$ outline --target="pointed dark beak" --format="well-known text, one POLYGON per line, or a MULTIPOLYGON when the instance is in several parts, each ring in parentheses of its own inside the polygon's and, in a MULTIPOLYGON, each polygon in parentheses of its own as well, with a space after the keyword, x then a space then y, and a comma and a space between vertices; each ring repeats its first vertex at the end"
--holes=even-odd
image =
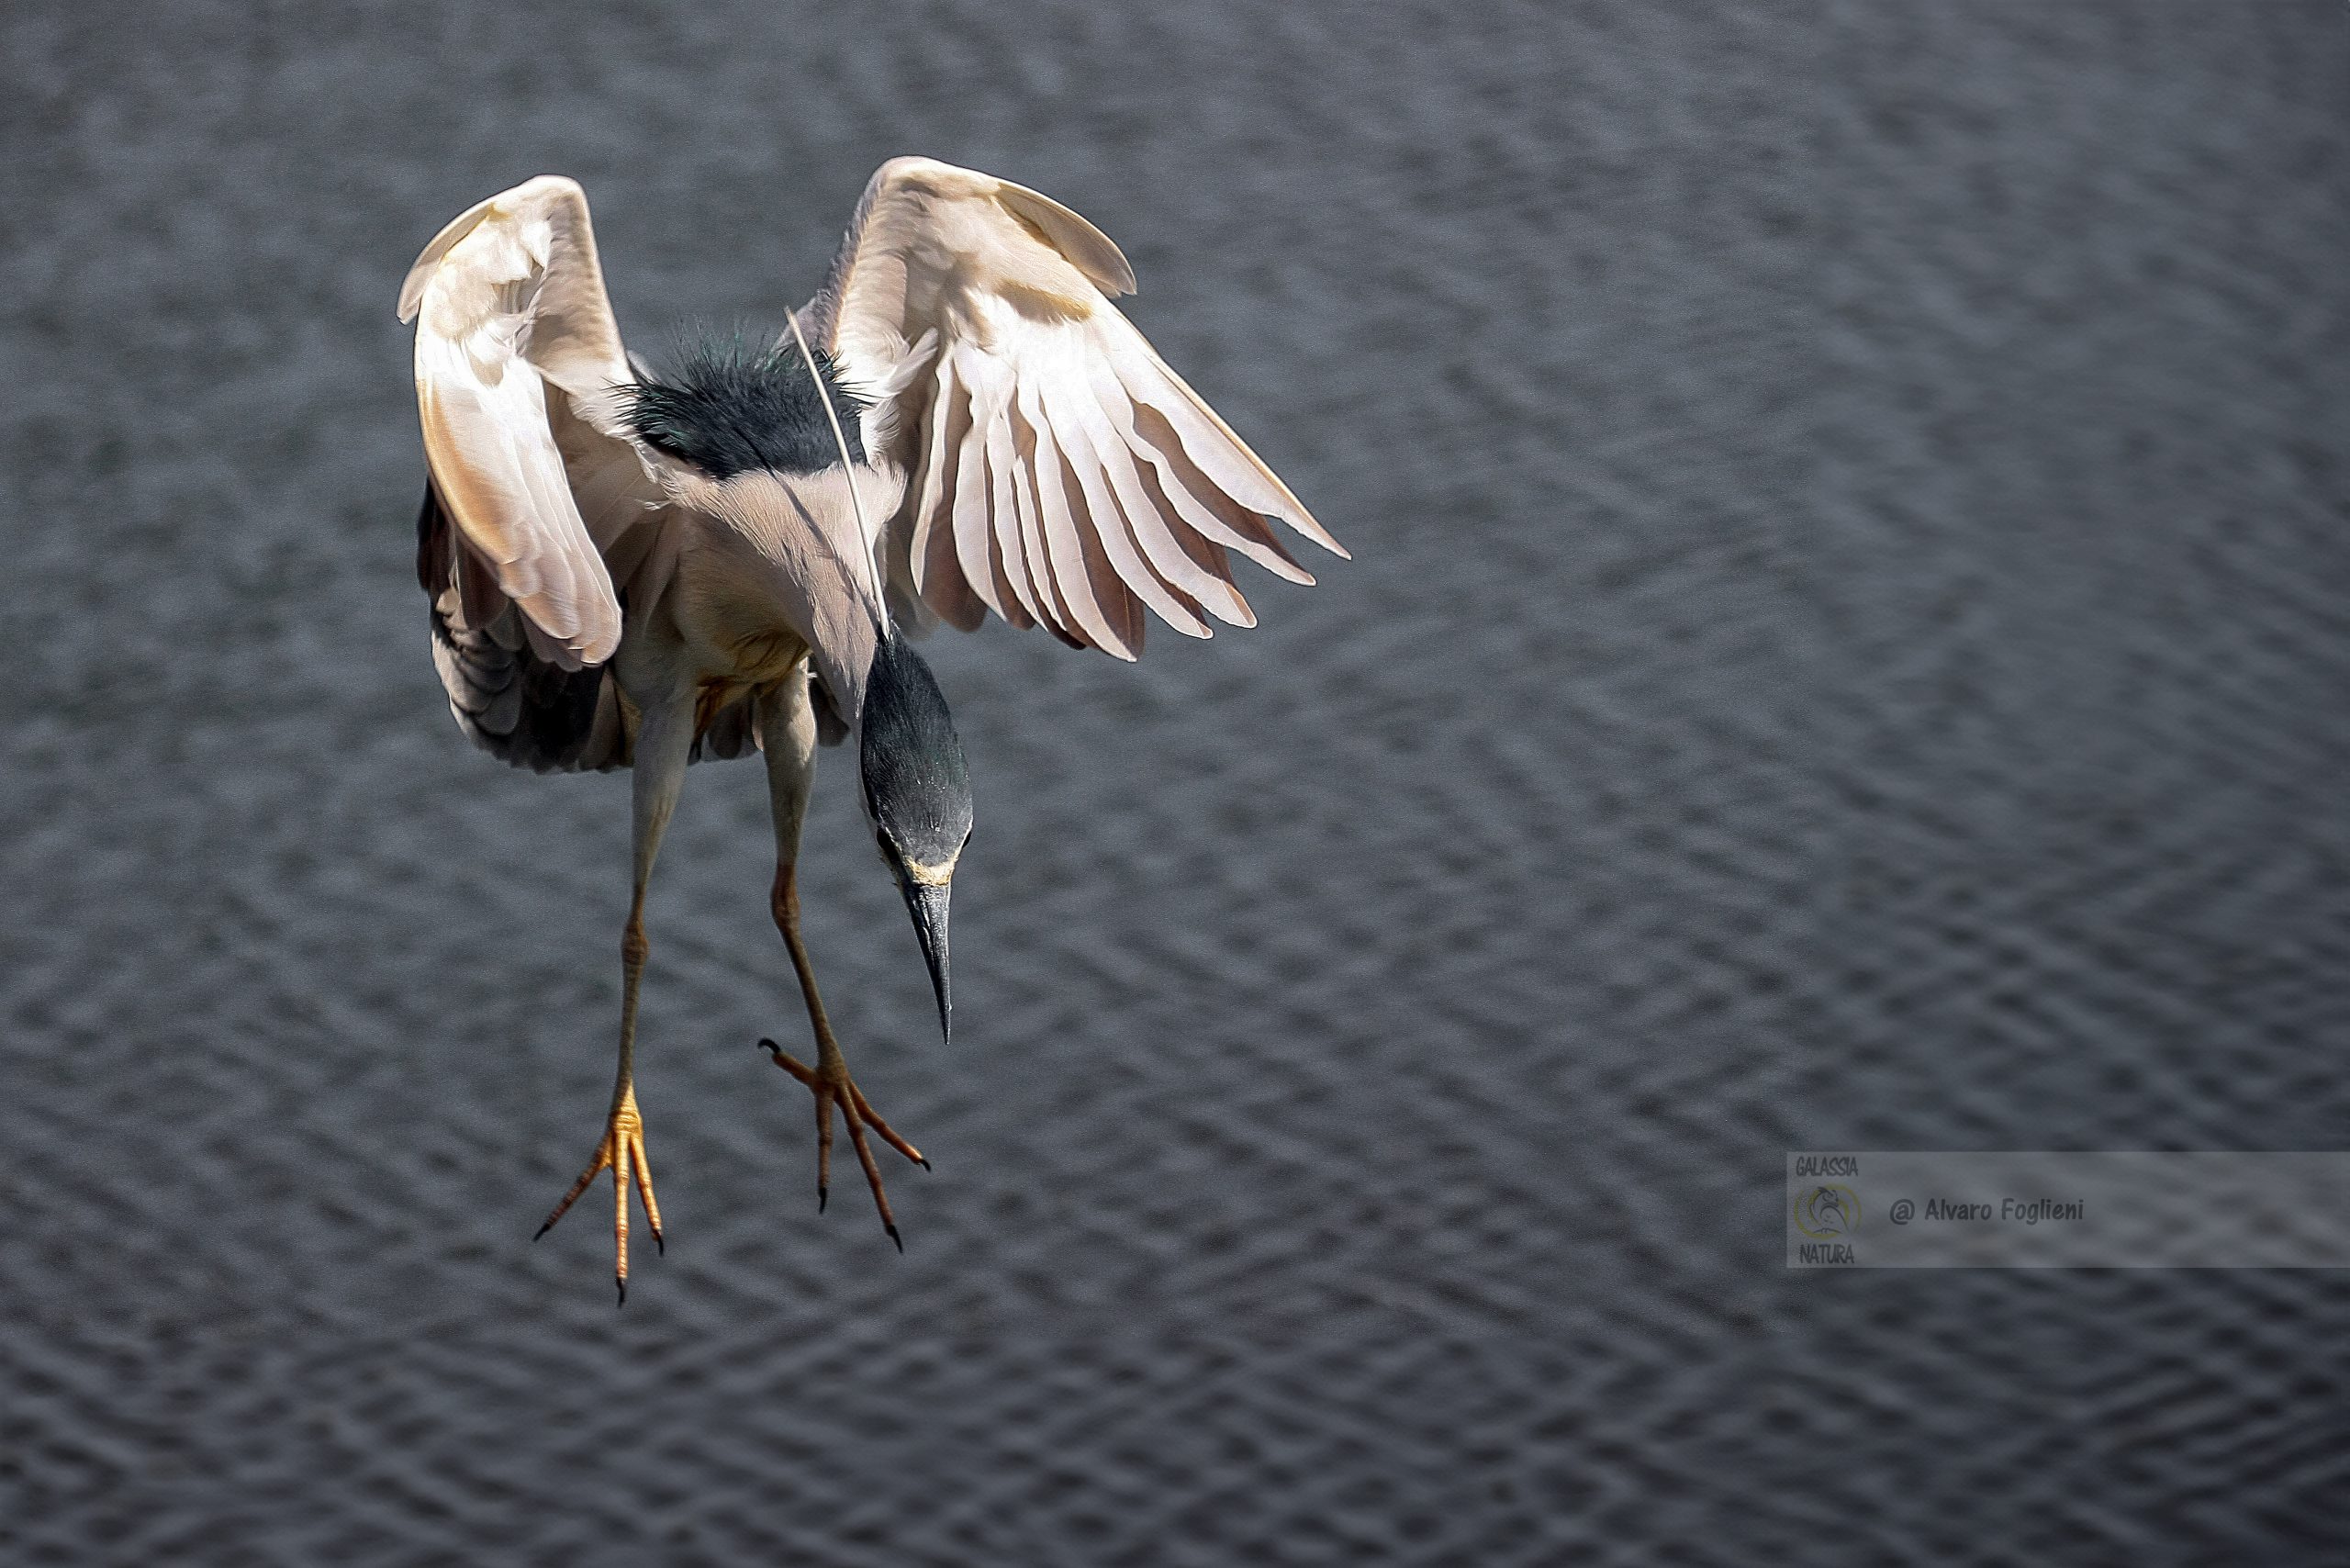
POLYGON ((943 1040, 951 1041, 951 1010, 948 962, 948 929, 949 885, 920 882, 901 871, 898 879, 934 985, 940 1018, 943 1040))

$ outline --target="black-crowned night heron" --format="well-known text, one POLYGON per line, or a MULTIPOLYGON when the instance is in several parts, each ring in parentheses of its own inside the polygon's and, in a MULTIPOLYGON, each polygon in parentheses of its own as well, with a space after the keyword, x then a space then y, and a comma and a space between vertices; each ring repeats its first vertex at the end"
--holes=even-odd
POLYGON ((1135 284, 1119 249, 1077 213, 1026 187, 923 158, 899 158, 870 180, 821 291, 772 346, 705 342, 662 375, 625 353, 601 276, 582 188, 544 175, 489 198, 442 229, 404 281, 398 312, 417 320, 416 380, 430 480, 420 521, 419 575, 431 602, 432 653, 459 725, 487 752, 534 770, 633 767, 633 894, 622 940, 623 995, 616 1087, 600 1147, 541 1234, 606 1170, 612 1173, 618 1283, 625 1299, 632 1181, 657 1243, 663 1239, 632 1077, 647 879, 690 761, 764 752, 778 854, 771 905, 809 1010, 817 1055, 813 1068, 761 1041, 815 1096, 821 1207, 837 1106, 892 1239, 898 1232, 865 1130, 921 1162, 856 1089, 826 1017, 800 933, 794 869, 818 741, 857 734, 864 808, 912 918, 946 1035, 951 1032, 947 930, 949 883, 973 820, 966 764, 939 686, 903 634, 940 620, 969 631, 987 614, 1131 660, 1142 648, 1145 608, 1191 636, 1255 619, 1233 584, 1232 551, 1294 582, 1312 582, 1267 525, 1273 519, 1343 555, 1293 495, 1109 303, 1135 284))

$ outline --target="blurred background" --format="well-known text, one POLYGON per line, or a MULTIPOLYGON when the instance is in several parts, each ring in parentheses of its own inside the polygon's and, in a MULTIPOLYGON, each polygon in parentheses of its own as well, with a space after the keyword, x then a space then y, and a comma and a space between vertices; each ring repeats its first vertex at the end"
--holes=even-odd
POLYGON ((1791 1148, 2343 1148, 2350 926, 2350 24, 2339 4, 1273 6, 178 4, 12 4, 0 20, 5 464, 0 832, 0 1561, 30 1563, 2202 1563, 2330 1560, 2350 1460, 2350 1281, 2323 1273, 1792 1273, 1783 1267, 1782 1159, 1791 1148), (941 1048, 914 942, 830 752, 802 875, 816 963, 863 1087, 938 1169, 892 1172, 902 1259, 855 1191, 817 1216, 807 1096, 752 1047, 807 1028, 765 905, 772 853, 755 765, 697 767, 655 879, 641 1087, 672 1244, 614 1311, 603 1203, 528 1239, 595 1142, 610 1081, 627 854, 626 776, 535 778, 470 750, 444 711, 410 565, 421 465, 396 286, 420 244, 472 201, 543 170, 585 182, 622 328, 657 358, 685 319, 772 327, 813 289, 869 171, 907 151, 999 172, 1069 202, 1121 241, 1143 282, 1132 316, 1355 552, 1309 591, 1255 577, 1259 631, 1156 641, 1137 668, 1001 628, 930 644, 973 758, 980 823, 957 887, 957 1040, 941 1048))

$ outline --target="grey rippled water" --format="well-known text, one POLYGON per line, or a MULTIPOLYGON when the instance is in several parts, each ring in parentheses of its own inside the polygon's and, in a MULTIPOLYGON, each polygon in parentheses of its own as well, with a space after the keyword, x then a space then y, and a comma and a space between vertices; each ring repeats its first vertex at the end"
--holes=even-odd
POLYGON ((0 1562, 1701 1563, 2317 1562, 2342 1547, 2350 1284, 2329 1273, 1791 1274, 1781 1266, 1778 1171, 1789 1148, 2342 1148, 2350 911, 2350 35, 2341 6, 1933 3, 1796 6, 9 6, 0 201, 7 671, 0 848, 0 1562), (905 1258, 855 1204, 815 1215, 805 1100, 751 1045, 804 1028, 763 905, 768 851, 756 768, 698 768, 656 884, 643 1089, 674 1243, 615 1313, 597 1224, 527 1238, 590 1143, 608 1086, 625 876, 625 778, 514 776, 467 749, 442 710, 408 565, 419 459, 394 288, 420 241, 476 197, 543 169, 588 184, 623 325, 653 349, 675 319, 774 321, 811 287, 867 173, 907 150, 999 171, 1063 197, 1123 241, 1144 283, 1136 318, 1356 551, 1312 592, 1263 584, 1259 632, 1158 645, 1133 669, 1002 630, 934 645, 973 754, 981 821, 958 890, 959 1038, 940 1048, 912 942, 832 767, 806 874, 817 959, 867 1090, 938 1161, 896 1180, 905 1258))

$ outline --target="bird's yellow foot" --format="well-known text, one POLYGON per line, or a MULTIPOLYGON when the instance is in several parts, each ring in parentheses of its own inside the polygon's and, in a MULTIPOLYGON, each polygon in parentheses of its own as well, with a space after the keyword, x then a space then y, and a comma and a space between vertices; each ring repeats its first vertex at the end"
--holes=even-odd
POLYGON ((666 1251, 646 1152, 642 1118, 631 1085, 624 1087, 609 1117, 607 1127, 595 1157, 539 1229, 533 1240, 552 1228, 602 1170, 611 1170, 615 1203, 616 1283, 620 1299, 624 1304, 629 1270, 630 1189, 632 1180, 643 1205, 657 1249, 666 1251))
POLYGON ((832 1111, 837 1104, 871 1190, 885 1230, 902 1253, 904 1249, 865 1129, 868 1127, 904 1157, 929 1170, 929 1161, 878 1115, 846 1072, 845 1062, 835 1051, 821 1053, 818 1068, 811 1069, 783 1051, 772 1039, 763 1039, 758 1043, 778 1066, 810 1088, 814 1098, 818 1134, 818 1183, 820 1213, 826 1205, 829 1189, 829 1164, 834 1137, 832 1111))

